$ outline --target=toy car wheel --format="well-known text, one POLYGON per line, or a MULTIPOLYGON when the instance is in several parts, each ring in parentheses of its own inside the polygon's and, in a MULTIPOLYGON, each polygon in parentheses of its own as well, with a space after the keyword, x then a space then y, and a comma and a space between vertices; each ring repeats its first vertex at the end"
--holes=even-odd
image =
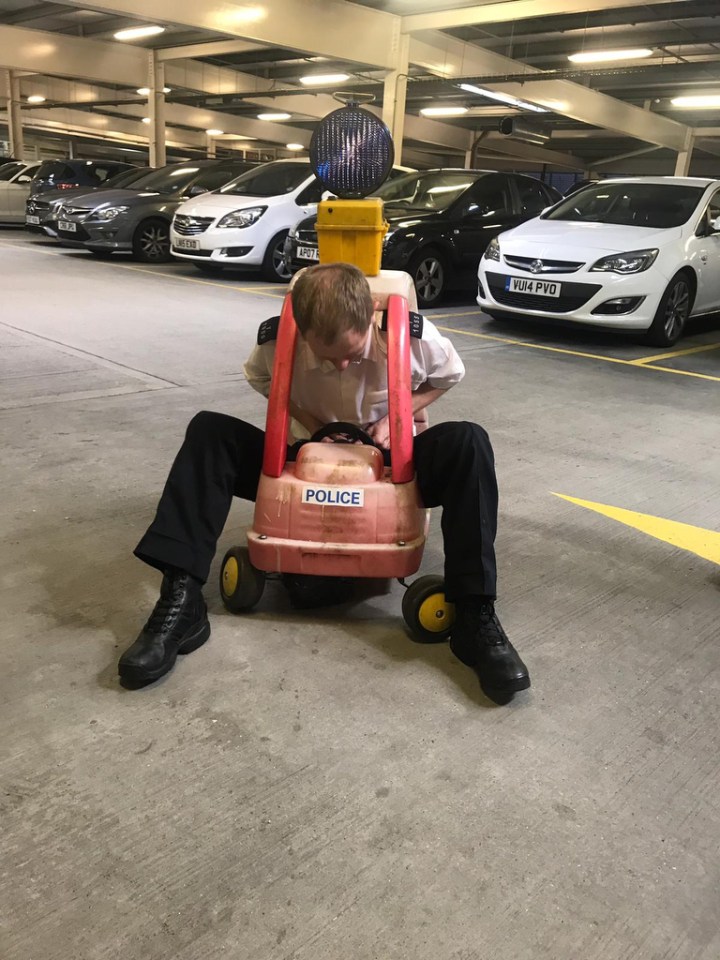
POLYGON ((439 643, 448 641, 455 617, 454 605, 445 600, 444 580, 441 576, 429 575, 418 578, 407 588, 402 603, 402 614, 413 638, 420 643, 439 643))
POLYGON ((223 560, 220 573, 220 589, 222 600, 226 608, 232 612, 242 612, 252 609, 259 601, 263 593, 265 584, 265 574, 253 566, 250 560, 248 551, 246 547, 233 547, 227 551, 223 560))

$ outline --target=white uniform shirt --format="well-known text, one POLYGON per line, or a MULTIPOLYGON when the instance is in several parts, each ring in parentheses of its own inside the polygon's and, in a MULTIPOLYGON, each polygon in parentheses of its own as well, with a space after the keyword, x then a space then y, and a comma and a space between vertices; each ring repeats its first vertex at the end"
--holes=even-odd
MULTIPOLYGON (((344 371, 338 371, 330 360, 318 360, 300 334, 297 340, 290 400, 324 424, 342 421, 353 423, 365 428, 388 413, 387 335, 373 322, 362 360, 350 363, 344 371)), ((461 380, 465 372, 463 363, 449 340, 442 336, 431 322, 424 318, 421 338, 410 337, 412 391, 427 383, 434 388, 446 390, 461 380)), ((251 386, 267 398, 269 394, 276 342, 271 340, 254 348, 244 367, 246 377, 251 386)), ((293 433, 297 438, 308 437, 307 431, 298 424, 293 422, 293 433)))

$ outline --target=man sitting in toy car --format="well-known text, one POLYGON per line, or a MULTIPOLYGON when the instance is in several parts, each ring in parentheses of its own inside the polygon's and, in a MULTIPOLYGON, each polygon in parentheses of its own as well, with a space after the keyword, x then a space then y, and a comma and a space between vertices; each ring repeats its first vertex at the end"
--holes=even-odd
MULTIPOLYGON (((202 590, 234 496, 254 501, 263 464, 264 432, 253 425, 221 413, 201 412, 191 420, 183 443, 172 466, 153 521, 134 552, 138 558, 163 572, 160 598, 137 640, 120 658, 119 675, 124 686, 139 687, 155 681, 171 669, 178 655, 198 649, 211 634, 202 590)), ((446 598, 455 604, 456 618, 449 646, 456 657, 476 671, 485 694, 502 703, 531 684, 527 668, 508 639, 495 612, 496 580, 495 542, 498 498, 492 447, 485 429, 471 422, 445 422, 428 428, 414 438, 416 481, 425 507, 442 507, 446 598)), ((299 276, 290 295, 300 336, 295 354, 290 413, 309 436, 328 423, 347 422, 364 427, 381 449, 389 447, 387 348, 386 335, 374 319, 375 306, 366 276, 355 266, 337 263, 310 267, 299 276)), ((414 313, 411 317, 412 400, 415 417, 464 377, 464 365, 450 342, 427 320, 414 313)), ((249 382, 265 396, 269 394, 278 318, 260 324, 257 343, 244 368, 249 382)))

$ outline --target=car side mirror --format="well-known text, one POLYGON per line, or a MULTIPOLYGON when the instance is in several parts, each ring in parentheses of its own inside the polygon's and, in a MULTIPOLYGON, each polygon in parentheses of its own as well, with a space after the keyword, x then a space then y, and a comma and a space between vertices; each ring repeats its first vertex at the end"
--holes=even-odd
POLYGON ((207 189, 199 185, 195 185, 190 188, 188 195, 191 197, 195 197, 209 192, 207 189))
POLYGON ((24 174, 17 178, 17 184, 24 184, 32 182, 32 177, 28 175, 24 174))
POLYGON ((709 221, 708 230, 708 234, 715 234, 720 233, 720 217, 718 217, 709 221))
POLYGON ((334 198, 334 194, 328 190, 324 190, 321 195, 321 203, 334 198))

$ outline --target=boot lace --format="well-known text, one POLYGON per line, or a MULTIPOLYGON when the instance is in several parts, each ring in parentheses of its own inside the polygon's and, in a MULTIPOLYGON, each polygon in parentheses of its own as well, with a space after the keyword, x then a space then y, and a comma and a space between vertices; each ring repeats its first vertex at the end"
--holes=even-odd
POLYGON ((171 626, 171 620, 173 616, 177 611, 178 607, 176 600, 171 597, 161 597, 157 602, 145 626, 145 630, 157 634, 167 631, 171 626))
POLYGON ((466 622, 473 632, 486 646, 499 646, 506 645, 508 641, 507 636, 499 621, 492 603, 475 602, 468 606, 465 613, 466 622))

